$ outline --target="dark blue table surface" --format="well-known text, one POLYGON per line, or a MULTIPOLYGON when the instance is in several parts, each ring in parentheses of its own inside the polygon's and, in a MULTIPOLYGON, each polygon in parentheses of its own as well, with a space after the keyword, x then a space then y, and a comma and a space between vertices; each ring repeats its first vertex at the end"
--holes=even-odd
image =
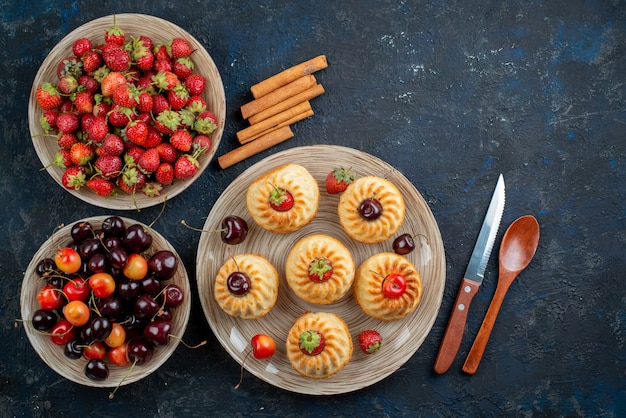
MULTIPOLYGON (((362 1, 356 2, 202 1, 15 1, 2 0, 0 150, 0 191, 2 199, 0 258, 0 400, 3 416, 303 416, 626 416, 626 157, 626 4, 622 1, 362 1), (208 338, 207 346, 192 351, 180 347, 161 369, 139 382, 125 387, 110 401, 107 390, 84 387, 60 377, 43 363, 16 322, 20 315, 19 296, 23 274, 31 258, 57 224, 111 212, 80 201, 58 187, 42 167, 32 145, 27 122, 27 102, 34 77, 45 56, 67 33, 91 19, 124 11, 164 17, 188 31, 206 46, 220 71, 226 92, 227 120, 218 156, 238 146, 234 133, 245 126, 238 108, 250 99, 249 86, 292 65, 325 53, 330 67, 316 75, 327 91, 313 102, 316 116, 294 125, 295 138, 223 171, 214 162, 192 186, 171 201, 155 228, 174 244, 193 278, 198 234, 180 226, 180 218, 201 226, 220 193, 247 167, 277 151, 310 144, 336 144, 363 150, 396 166, 421 192, 437 220, 445 244, 447 279, 442 305, 433 328, 416 354, 391 376, 370 387, 343 395, 315 397, 287 392, 248 375, 239 391, 232 390, 239 377, 239 366, 213 337, 196 296, 186 336, 191 341, 208 338), (452 305, 496 179, 501 172, 507 181, 507 201, 503 219, 505 226, 521 215, 534 214, 541 227, 541 240, 534 260, 509 291, 477 374, 470 377, 460 370, 494 292, 497 276, 497 256, 489 261, 485 281, 474 302, 458 357, 446 375, 437 375, 431 370, 452 305)), ((150 224, 161 207, 118 213, 150 224)))

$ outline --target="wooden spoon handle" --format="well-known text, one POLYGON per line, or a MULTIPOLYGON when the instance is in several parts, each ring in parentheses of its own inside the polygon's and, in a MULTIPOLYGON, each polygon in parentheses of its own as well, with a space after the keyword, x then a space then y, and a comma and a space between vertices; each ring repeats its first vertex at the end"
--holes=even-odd
POLYGON ((465 372, 472 375, 476 372, 485 350, 488 341, 497 317, 505 296, 514 278, 517 276, 518 272, 513 273, 501 271, 497 287, 482 324, 467 357, 462 369, 465 372))
POLYGON ((464 278, 461 283, 458 293, 455 300, 453 310, 448 322, 434 366, 435 373, 441 374, 446 372, 452 364, 458 352, 462 339, 470 305, 479 288, 480 284, 471 280, 464 278))

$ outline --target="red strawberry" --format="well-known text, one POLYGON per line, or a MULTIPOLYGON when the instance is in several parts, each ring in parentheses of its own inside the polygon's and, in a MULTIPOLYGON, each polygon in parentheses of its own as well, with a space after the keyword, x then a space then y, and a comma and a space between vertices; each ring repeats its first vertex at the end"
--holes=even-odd
POLYGON ((172 183, 174 179, 174 167, 169 163, 164 163, 160 164, 154 174, 155 180, 164 185, 168 185, 172 183))
POLYGON ((148 133, 144 145, 147 148, 153 148, 162 143, 163 141, 163 136, 153 125, 148 125, 147 128, 148 133))
POLYGON ((73 133, 79 129, 80 123, 78 118, 76 114, 69 112, 65 112, 60 114, 59 114, 56 121, 58 130, 62 133, 73 133))
POLYGON ((72 75, 68 74, 60 78, 58 83, 57 88, 62 94, 69 95, 73 93, 77 88, 79 84, 77 78, 72 75))
POLYGON ((131 45, 132 50, 131 55, 132 60, 136 63, 137 67, 143 71, 147 71, 152 69, 154 61, 154 55, 151 50, 151 45, 152 41, 145 37, 140 37, 138 38, 133 38, 131 45))
POLYGON ((172 133, 170 138, 170 142, 172 146, 173 146, 178 150, 184 152, 188 152, 191 148, 193 139, 191 135, 187 130, 179 129, 172 133))
POLYGON ((140 170, 145 174, 150 174, 156 171, 160 164, 160 159, 158 151, 154 148, 150 148, 145 151, 138 159, 137 164, 140 170))
POLYGON ((78 79, 79 85, 83 87, 84 89, 92 94, 94 94, 99 91, 100 87, 100 85, 98 81, 93 77, 89 75, 85 74, 82 74, 78 79))
POLYGON ((169 103, 172 110, 179 110, 183 108, 187 103, 189 99, 189 94, 183 84, 176 84, 168 93, 167 98, 169 103))
POLYGON ((59 112, 61 113, 72 112, 73 110, 73 102, 68 98, 63 98, 63 100, 61 104, 58 108, 59 112))
POLYGON ((104 35, 105 44, 106 43, 114 44, 120 46, 124 45, 125 39, 125 34, 122 28, 118 28, 115 24, 115 18, 114 20, 113 26, 109 27, 106 31, 104 35))
POLYGON ((166 162, 172 164, 177 160, 179 155, 179 151, 167 141, 156 146, 156 148, 159 153, 160 158, 162 162, 166 162))
POLYGON ((62 168, 66 168, 70 167, 74 165, 72 161, 71 160, 70 153, 69 149, 61 148, 60 148, 55 155, 53 162, 53 164, 62 168))
POLYGON ((98 52, 91 50, 93 51, 88 51, 82 56, 83 68, 85 72, 90 74, 95 71, 102 66, 103 62, 102 56, 98 52))
POLYGON ((139 93, 137 99, 137 111, 147 113, 151 111, 153 106, 153 99, 151 94, 145 91, 139 93))
POLYGON ((139 93, 135 87, 128 83, 124 83, 117 86, 114 91, 112 97, 114 104, 115 104, 121 107, 132 108, 136 106, 138 102, 139 93))
POLYGON ((196 119, 193 128, 199 133, 207 135, 213 132, 217 127, 217 118, 215 114, 210 111, 205 111, 200 113, 196 119))
POLYGON ((69 189, 79 190, 83 186, 85 185, 86 179, 86 170, 84 166, 71 166, 65 170, 63 174, 61 179, 63 186, 69 189))
POLYGON ((324 282, 328 280, 332 277, 333 271, 332 264, 330 260, 324 257, 317 257, 310 262, 308 269, 309 279, 314 282, 319 283, 324 282))
POLYGON ((194 149, 202 150, 202 153, 206 151, 210 148, 211 144, 211 140, 208 136, 200 134, 198 134, 193 138, 192 145, 194 149))
POLYGON ((88 91, 80 91, 75 94, 74 99, 74 105, 77 112, 82 113, 92 113, 94 104, 95 103, 94 99, 93 94, 88 91))
POLYGON ((99 196, 108 196, 112 194, 114 190, 114 185, 111 181, 99 176, 96 176, 86 181, 86 186, 95 192, 99 196))
POLYGON ((196 117, 196 115, 191 111, 185 108, 178 110, 178 112, 180 116, 181 121, 180 126, 181 129, 192 130, 196 117))
POLYGON ((329 194, 335 194, 343 192, 347 188, 349 184, 353 182, 355 177, 350 168, 346 169, 342 167, 337 167, 327 175, 326 182, 326 189, 329 194))
POLYGON ((92 113, 96 116, 107 116, 107 115, 111 110, 111 106, 107 103, 103 101, 101 101, 94 104, 94 105, 92 113))
POLYGON ((185 109, 187 109, 196 114, 200 114, 204 112, 204 110, 205 112, 207 107, 205 99, 201 96, 195 95, 197 96, 191 96, 185 106, 185 109))
POLYGON ((102 156, 119 156, 123 153, 125 146, 123 141, 118 135, 109 133, 104 139, 101 145, 96 150, 97 155, 102 156))
POLYGON ((59 112, 55 110, 45 110, 40 118, 40 124, 44 131, 48 133, 56 130, 57 128, 56 120, 59 114, 59 112))
POLYGON ((90 145, 82 142, 76 142, 70 149, 70 157, 73 163, 80 166, 86 165, 88 162, 92 160, 95 154, 94 148, 90 145))
POLYGON ((192 74, 194 69, 194 64, 190 58, 186 57, 182 57, 175 60, 172 65, 172 71, 177 75, 180 80, 184 80, 192 74))
POLYGON ((85 113, 87 114, 82 114, 80 118, 80 129, 82 129, 82 131, 88 131, 89 127, 93 125, 93 123, 96 118, 92 113, 85 113))
POLYGON ((177 76, 173 72, 169 71, 160 71, 152 77, 152 81, 153 81, 156 87, 162 90, 170 90, 176 85, 180 83, 180 81, 177 76))
POLYGON ((173 72, 174 67, 170 59, 159 59, 154 62, 154 67, 155 71, 160 72, 173 72))
POLYGON ((114 105, 111 109, 108 115, 108 122, 112 125, 118 127, 125 127, 131 120, 132 114, 132 110, 129 108, 121 107, 114 105))
POLYGON ((309 330, 301 333, 299 337, 299 346, 302 352, 306 355, 314 356, 320 354, 324 350, 325 346, 325 337, 320 332, 313 330, 309 330))
POLYGON ((152 96, 153 105, 152 108, 152 112, 156 115, 158 115, 164 111, 168 110, 169 108, 169 103, 165 97, 162 95, 158 94, 152 96))
POLYGON ((125 169, 119 177, 117 183, 118 187, 123 191, 127 193, 132 194, 144 187, 146 183, 146 178, 145 174, 141 173, 136 167, 130 167, 125 169))
POLYGON ((294 200, 292 194, 288 191, 284 189, 274 186, 270 194, 270 205, 274 210, 282 212, 290 210, 294 204, 294 200))
POLYGON ((120 84, 126 84, 126 80, 125 76, 121 72, 113 71, 104 76, 101 82, 101 92, 104 97, 112 97, 115 90, 120 84))
POLYGON ((170 43, 171 55, 175 60, 182 57, 186 57, 192 54, 193 50, 191 46, 185 39, 179 38, 173 38, 170 43))
POLYGON ((155 121, 155 127, 161 132, 165 134, 173 134, 174 132, 179 126, 181 122, 181 118, 179 113, 175 111, 171 110, 165 110, 158 115, 155 121))
POLYGON ((116 72, 120 72, 125 71, 129 69, 131 65, 131 61, 130 54, 125 50, 120 47, 116 48, 111 48, 106 51, 106 53, 103 53, 102 57, 106 66, 112 71, 116 72))
POLYGON ((106 120, 105 116, 95 116, 93 120, 87 130, 88 135, 91 140, 99 143, 103 141, 105 137, 109 134, 109 127, 106 120))
POLYGON ((147 138, 148 132, 147 123, 140 121, 133 121, 128 123, 124 131, 125 136, 133 143, 137 145, 143 146, 147 138))
POLYGON ((174 166, 174 174, 175 178, 180 179, 187 179, 193 177, 199 168, 199 164, 197 160, 194 156, 188 154, 184 154, 177 159, 174 166))
POLYGON ((97 171, 103 178, 108 179, 112 179, 120 174, 123 165, 122 160, 119 156, 115 155, 103 155, 105 156, 100 156, 95 160, 94 165, 97 171))
POLYGON ((78 139, 75 134, 71 133, 67 134, 62 134, 58 137, 57 142, 60 148, 63 149, 67 149, 69 150, 74 144, 78 142, 78 139))
MULTIPOLYGON (((145 153, 145 149, 139 146, 132 146, 128 148, 127 148, 124 157, 127 166, 135 166, 139 158, 144 151, 145 153)), ((126 143, 129 144, 131 143, 126 143)))
POLYGON ((147 196, 150 197, 155 197, 160 195, 163 189, 163 185, 157 182, 147 182, 144 187, 141 188, 141 192, 147 196))
POLYGON ((52 83, 48 82, 44 82, 36 89, 36 98, 39 105, 43 110, 50 110, 59 107, 63 101, 60 93, 57 89, 52 83))
POLYGON ((382 343, 382 338, 380 334, 375 330, 367 330, 359 333, 359 344, 361 348, 365 354, 371 354, 376 352, 381 347, 382 343))
POLYGON ((189 91, 192 96, 197 96, 201 95, 204 90, 206 83, 206 79, 200 74, 195 73, 188 76, 184 81, 185 85, 189 91))
POLYGON ((167 49, 167 45, 160 44, 162 45, 155 45, 153 48, 153 53, 155 56, 155 60, 170 60, 171 58, 170 54, 169 54, 167 49))
POLYGON ((80 58, 88 51, 92 50, 93 46, 92 41, 88 38, 83 37, 74 41, 72 48, 73 53, 76 57, 80 58))

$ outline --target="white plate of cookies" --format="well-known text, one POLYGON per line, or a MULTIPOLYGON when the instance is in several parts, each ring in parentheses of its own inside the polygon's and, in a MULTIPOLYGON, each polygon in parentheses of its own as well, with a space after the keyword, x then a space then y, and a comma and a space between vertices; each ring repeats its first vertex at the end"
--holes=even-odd
POLYGON ((407 178, 388 163, 361 151, 341 146, 315 145, 290 149, 273 155, 253 165, 236 178, 220 196, 207 217, 199 243, 196 264, 199 297, 209 325, 224 349, 251 374, 277 387, 294 392, 312 395, 330 395, 350 392, 372 385, 398 370, 418 350, 432 328, 440 308, 445 286, 445 257, 443 243, 436 220, 422 196, 407 178), (299 326, 312 327, 317 320, 319 329, 341 329, 341 333, 327 332, 324 351, 316 357, 301 355, 292 334, 299 326), (298 264, 305 273, 312 267, 303 264, 309 254, 318 252, 333 262, 332 277, 313 285, 298 275, 298 264), (242 242, 235 245, 225 243, 218 232, 225 217, 233 215, 243 218, 249 232, 242 242), (353 207, 356 200, 382 200, 384 211, 375 217, 383 226, 372 230, 369 220, 363 229, 353 207), (330 195, 325 188, 326 176, 336 167, 350 168, 356 180, 345 192, 330 195), (404 271, 406 290, 401 297, 381 302, 382 284, 394 268, 404 271), (293 188, 293 208, 274 213, 264 206, 265 195, 282 188, 293 188), (250 355, 252 337, 257 334, 268 334, 276 343, 276 352, 271 358, 260 360, 250 355), (359 333, 371 329, 379 331, 383 343, 376 353, 367 354, 359 347, 359 333), (405 232, 413 237, 415 250, 401 256, 394 253, 393 241, 405 232), (246 292, 224 285, 232 271, 247 272, 246 292), (364 193, 372 196, 361 199, 364 193))

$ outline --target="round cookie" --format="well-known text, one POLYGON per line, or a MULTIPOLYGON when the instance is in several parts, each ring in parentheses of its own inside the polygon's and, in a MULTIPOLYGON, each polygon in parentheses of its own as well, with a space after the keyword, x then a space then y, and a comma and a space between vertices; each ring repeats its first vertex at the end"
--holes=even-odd
POLYGON ((302 376, 314 379, 328 378, 336 374, 346 366, 351 358, 353 350, 352 339, 348 327, 343 319, 336 314, 323 312, 304 312, 293 324, 288 333, 286 343, 286 350, 287 356, 293 368, 302 376), (307 341, 311 339, 312 332, 323 336, 323 349, 318 353, 307 354, 303 351, 303 347, 311 348, 307 341))
MULTIPOLYGON (((218 271, 214 283, 214 297, 221 309, 229 315, 246 319, 257 319, 267 314, 275 305, 278 296, 279 276, 275 267, 265 257, 255 254, 238 254, 228 258, 218 271), (228 283, 230 275, 237 272, 244 273, 248 280, 248 289, 237 292, 230 291, 228 283)), ((239 288, 246 287, 240 282, 234 284, 239 288)))
POLYGON ((270 171, 260 176, 249 185, 246 195, 246 206, 252 218, 258 226, 266 230, 277 233, 288 233, 296 231, 311 222, 317 214, 320 196, 319 187, 315 179, 304 166, 294 164, 285 164, 270 171), (287 191, 293 196, 293 207, 283 211, 274 209, 270 203, 270 197, 276 189, 287 191))
POLYGON ((310 303, 321 304, 328 304, 338 301, 350 290, 353 282, 355 270, 355 264, 350 251, 342 242, 335 238, 324 234, 315 234, 303 238, 293 246, 286 259, 285 274, 289 286, 299 298, 310 303))
MULTIPOLYGON (((405 214, 405 203, 402 195, 396 186, 388 180, 374 176, 365 176, 357 179, 341 194, 338 206, 338 213, 340 224, 348 236, 356 241, 368 244, 382 242, 394 235, 403 223, 405 214), (373 201, 378 204, 378 216, 372 215, 367 219, 361 213, 360 207, 368 202, 373 201)), ((372 209, 370 204, 368 209, 372 209)))
POLYGON ((360 306, 364 313, 376 319, 384 321, 394 321, 405 317, 415 311, 420 302, 423 291, 421 277, 417 270, 407 258, 391 252, 383 252, 374 255, 365 260, 357 269, 353 288, 355 300, 360 306), (385 295, 383 291, 383 281, 393 273, 400 273, 406 281, 406 290, 398 297, 393 298, 385 295))

